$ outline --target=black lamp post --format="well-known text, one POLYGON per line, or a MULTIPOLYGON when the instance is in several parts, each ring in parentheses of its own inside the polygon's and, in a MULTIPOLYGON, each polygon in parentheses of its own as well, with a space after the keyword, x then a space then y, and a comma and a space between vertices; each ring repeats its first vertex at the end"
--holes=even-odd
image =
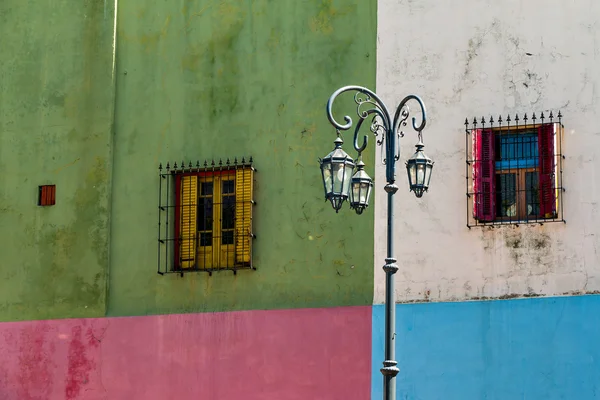
POLYGON ((414 155, 406 163, 410 189, 419 199, 428 189, 434 162, 423 153, 422 131, 426 123, 426 112, 424 104, 418 96, 410 95, 404 98, 398 106, 392 119, 386 106, 376 94, 367 88, 356 86, 347 86, 339 89, 332 94, 327 104, 327 116, 332 125, 336 128, 337 136, 334 150, 320 161, 325 191, 325 198, 330 201, 337 213, 341 208, 345 200, 349 199, 350 206, 357 214, 361 214, 368 205, 373 184, 372 180, 365 171, 361 155, 368 143, 368 136, 364 136, 362 146, 358 145, 358 133, 364 121, 370 118, 370 130, 377 139, 377 144, 384 147, 381 160, 386 167, 386 184, 383 189, 388 193, 387 224, 387 252, 386 263, 383 268, 386 274, 385 317, 385 358, 381 371, 384 377, 384 400, 395 400, 395 377, 400 370, 396 367, 394 342, 395 331, 394 275, 398 269, 393 253, 393 196, 399 188, 395 183, 396 163, 400 158, 400 148, 398 139, 404 135, 402 129, 411 113, 407 104, 411 99, 417 102, 422 113, 421 125, 416 125, 416 118, 412 117, 412 127, 418 134, 418 141, 414 155), (340 136, 340 131, 349 130, 352 126, 352 117, 344 116, 346 124, 340 124, 333 118, 332 105, 337 96, 345 92, 355 92, 354 100, 357 105, 357 114, 359 118, 355 128, 353 146, 358 153, 356 163, 342 148, 343 141, 340 136))

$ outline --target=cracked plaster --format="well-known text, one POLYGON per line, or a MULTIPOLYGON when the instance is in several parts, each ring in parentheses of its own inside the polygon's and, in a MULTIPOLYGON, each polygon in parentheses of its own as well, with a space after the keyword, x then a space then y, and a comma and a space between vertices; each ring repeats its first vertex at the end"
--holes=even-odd
MULTIPOLYGON (((420 94, 428 108, 428 123, 424 135, 427 154, 436 162, 430 190, 422 199, 417 199, 407 190, 400 190, 396 198, 395 254, 400 268, 396 276, 396 298, 398 302, 456 301, 597 293, 600 289, 600 219, 598 215, 597 152, 600 147, 600 137, 595 126, 600 109, 597 87, 600 82, 600 26, 595 19, 600 13, 600 3, 589 1, 562 3, 549 7, 541 0, 515 0, 499 3, 466 0, 459 8, 449 3, 423 0, 418 9, 409 3, 390 0, 380 0, 379 4, 377 92, 392 108, 408 93, 420 94), (466 224, 464 117, 559 110, 564 114, 565 136, 563 140, 565 192, 563 196, 566 223, 467 229, 466 224)), ((374 285, 374 304, 384 301, 385 279, 382 269, 385 254, 386 203, 383 165, 376 166, 374 285)), ((409 130, 402 140, 402 159, 410 156, 417 137, 409 130)), ((401 188, 407 185, 402 162, 398 167, 398 183, 401 188)))

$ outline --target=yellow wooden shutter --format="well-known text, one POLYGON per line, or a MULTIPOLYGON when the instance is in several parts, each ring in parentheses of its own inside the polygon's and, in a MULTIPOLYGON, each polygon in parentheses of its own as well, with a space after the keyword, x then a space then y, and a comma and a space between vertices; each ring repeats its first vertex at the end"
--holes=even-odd
POLYGON ((180 254, 181 268, 193 268, 196 262, 197 230, 198 185, 198 176, 181 176, 181 182, 180 205, 181 206, 180 215, 180 254))
POLYGON ((253 191, 253 169, 250 167, 236 170, 235 188, 236 192, 236 207, 235 211, 236 217, 235 223, 236 237, 236 247, 235 252, 236 260, 236 264, 250 264, 251 260, 252 245, 252 213, 253 191))

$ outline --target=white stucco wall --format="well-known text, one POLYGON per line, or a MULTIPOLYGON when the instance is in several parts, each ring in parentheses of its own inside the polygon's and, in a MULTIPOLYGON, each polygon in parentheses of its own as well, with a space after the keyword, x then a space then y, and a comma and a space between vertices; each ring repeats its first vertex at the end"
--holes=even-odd
MULTIPOLYGON (((563 295, 600 290, 600 220, 598 204, 600 200, 600 86, 600 0, 460 0, 379 0, 378 14, 377 93, 393 108, 406 94, 416 93, 425 100, 428 110, 428 123, 424 135, 426 153, 436 161, 430 192, 418 199, 408 192, 404 163, 399 164, 398 183, 401 189, 396 196, 396 254, 400 269, 396 276, 396 301, 456 301, 480 298, 496 298, 529 295, 563 295), (567 223, 495 228, 466 228, 465 150, 464 117, 530 113, 561 109, 564 116, 565 136, 563 141, 564 165, 564 216, 567 223)), ((381 268, 385 257, 386 202, 384 170, 380 164, 376 169, 375 232, 375 303, 383 303, 385 277, 381 268)), ((402 162, 414 152, 416 135, 410 130, 402 141, 402 162)))

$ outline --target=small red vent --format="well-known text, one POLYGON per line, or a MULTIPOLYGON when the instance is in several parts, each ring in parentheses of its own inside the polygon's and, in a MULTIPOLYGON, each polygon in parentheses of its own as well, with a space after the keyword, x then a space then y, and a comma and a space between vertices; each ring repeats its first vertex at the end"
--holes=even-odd
POLYGON ((50 206, 55 205, 55 197, 56 189, 55 185, 43 185, 39 187, 39 191, 38 206, 50 206))

